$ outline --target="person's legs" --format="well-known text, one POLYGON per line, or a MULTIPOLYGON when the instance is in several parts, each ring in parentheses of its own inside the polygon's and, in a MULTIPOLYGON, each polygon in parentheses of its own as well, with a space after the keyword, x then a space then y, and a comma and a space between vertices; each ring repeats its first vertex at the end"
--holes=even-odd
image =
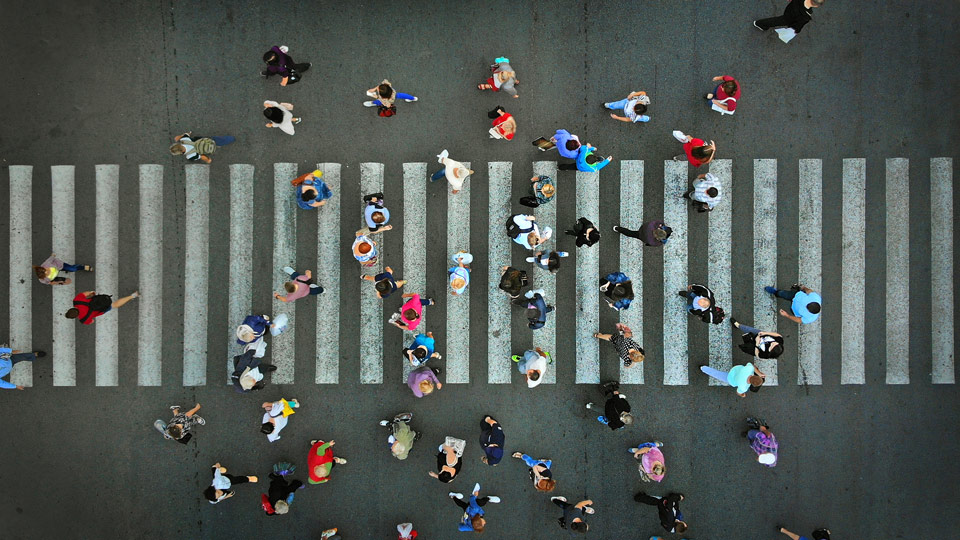
POLYGON ((112 308, 120 308, 128 302, 133 299, 139 297, 139 292, 135 292, 130 295, 121 298, 113 302, 111 305, 112 308))
POLYGON ((224 474, 224 476, 230 480, 232 485, 244 484, 249 482, 249 478, 246 476, 237 476, 229 474, 224 474))
POLYGON ((527 466, 531 467, 531 468, 535 466, 539 463, 539 461, 532 458, 526 454, 522 454, 521 458, 527 466))
POLYGON ((310 63, 296 63, 298 64, 294 64, 293 69, 302 73, 306 71, 310 68, 312 64, 310 63))
POLYGON ((445 177, 445 174, 446 168, 444 167, 432 174, 431 179, 431 181, 436 181, 440 179, 445 177))
POLYGON ((788 26, 790 24, 790 20, 784 16, 761 19, 754 21, 754 24, 763 30, 768 30, 772 28, 788 26))
POLYGON ((631 230, 618 225, 613 227, 614 231, 622 235, 633 238, 637 239, 641 239, 640 233, 640 229, 635 230, 631 230))
POLYGON ((468 510, 469 504, 461 499, 460 498, 452 497, 452 499, 456 505, 464 510, 468 510))
POLYGON ((476 500, 477 505, 481 507, 482 507, 489 502, 490 502, 490 498, 489 496, 486 496, 482 497, 478 497, 476 500))
POLYGON ((760 432, 758 429, 751 429, 750 431, 749 429, 746 436, 751 443, 754 441, 760 432))
POLYGON ((83 269, 85 265, 77 265, 71 264, 64 262, 61 272, 77 272, 83 269))
POLYGON ((311 284, 309 294, 312 295, 318 295, 324 292, 323 288, 315 284, 311 284))
POLYGON ((662 497, 653 496, 649 495, 644 492, 639 492, 634 495, 634 500, 641 503, 654 506, 658 505, 662 497))
POLYGON ((739 322, 738 330, 746 334, 755 334, 753 335, 759 334, 759 330, 753 327, 744 324, 739 322))
POLYGON ((728 378, 728 373, 724 371, 718 370, 709 366, 701 366, 700 369, 702 372, 713 378, 721 381, 729 385, 728 378))
POLYGON ((28 361, 33 362, 37 358, 35 353, 31 352, 27 353, 21 353, 11 354, 10 358, 12 366, 22 361, 28 361))
POLYGON ((293 272, 289 272, 290 280, 291 281, 295 281, 301 274, 295 271, 291 271, 293 272))
POLYGON ((775 295, 780 298, 785 299, 792 302, 794 298, 798 291, 788 290, 780 290, 778 289, 775 295))
POLYGON ((558 170, 576 170, 577 168, 576 163, 574 162, 572 163, 562 163, 558 165, 558 170))
POLYGON ((410 94, 399 92, 397 92, 397 99, 402 99, 408 101, 416 101, 417 99, 416 97, 410 94))
POLYGON ((597 417, 597 421, 605 425, 609 425, 609 421, 605 416, 601 415, 597 417))
POLYGON ((210 138, 215 142, 216 146, 220 147, 228 145, 232 143, 236 140, 234 136, 215 136, 210 138))
POLYGON ((623 110, 626 105, 627 105, 628 101, 627 99, 623 99, 618 101, 610 102, 604 104, 604 107, 611 110, 623 110))
POLYGON ((569 502, 555 498, 551 500, 553 503, 563 509, 566 509, 570 504, 569 502))

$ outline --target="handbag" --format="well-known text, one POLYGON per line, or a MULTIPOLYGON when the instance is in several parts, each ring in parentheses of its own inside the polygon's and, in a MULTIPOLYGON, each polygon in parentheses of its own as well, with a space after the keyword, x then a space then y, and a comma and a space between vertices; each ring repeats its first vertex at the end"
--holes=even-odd
POLYGON ((458 458, 461 457, 465 448, 466 441, 461 439, 456 438, 451 436, 446 436, 444 444, 454 449, 455 453, 458 458))
POLYGON ((788 28, 779 28, 775 29, 776 33, 777 33, 779 38, 782 42, 787 43, 793 39, 796 35, 796 31, 792 28, 786 27, 788 28))
POLYGON ((395 115, 397 110, 395 104, 388 107, 380 105, 378 108, 378 115, 382 117, 390 117, 395 115))

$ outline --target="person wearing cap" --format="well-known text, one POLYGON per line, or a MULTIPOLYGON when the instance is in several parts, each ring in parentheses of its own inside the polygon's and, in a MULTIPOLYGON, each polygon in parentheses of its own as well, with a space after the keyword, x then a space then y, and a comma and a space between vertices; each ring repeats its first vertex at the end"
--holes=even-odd
POLYGON ((307 210, 314 209, 326 204, 326 200, 332 197, 333 193, 324 181, 320 179, 323 174, 321 170, 315 170, 298 177, 290 182, 295 188, 295 198, 299 208, 307 210))
POLYGON ((713 378, 724 382, 736 388, 737 392, 740 397, 745 397, 748 390, 752 392, 758 392, 765 381, 766 375, 751 363, 746 363, 748 364, 733 366, 728 373, 705 365, 700 366, 700 370, 704 373, 713 378))
POLYGON ((627 326, 621 323, 616 323, 617 332, 611 334, 595 333, 592 337, 602 340, 610 342, 614 345, 625 368, 644 361, 645 353, 643 348, 638 343, 632 339, 633 335, 632 330, 627 326))
POLYGON ((576 236, 576 246, 580 247, 584 246, 591 247, 599 241, 601 237, 600 232, 590 220, 584 217, 580 217, 572 228, 565 231, 567 235, 576 236))
POLYGON ((402 353, 405 359, 409 361, 412 366, 417 367, 421 366, 431 359, 442 359, 441 355, 435 351, 435 339, 431 331, 424 334, 418 334, 414 337, 414 341, 407 347, 403 348, 402 353))
POLYGON ((491 466, 498 465, 503 456, 503 448, 505 440, 505 435, 499 422, 487 414, 481 421, 481 428, 480 443, 484 453, 480 460, 484 463, 491 466))
MULTIPOLYGON (((598 416, 597 421, 608 426, 612 430, 622 429, 627 425, 631 425, 634 417, 630 414, 631 408, 625 396, 619 392, 619 383, 614 381, 605 383, 600 386, 606 399, 604 406, 604 415, 598 416)), ((594 403, 589 402, 584 406, 588 409, 593 409, 597 407, 594 403)))
POLYGON ((618 101, 605 103, 603 106, 607 109, 617 111, 623 111, 625 116, 621 116, 611 113, 609 116, 614 119, 623 122, 635 123, 640 122, 650 122, 650 117, 644 114, 650 104, 650 100, 645 91, 635 91, 628 94, 626 98, 618 101))
POLYGON ((262 408, 266 411, 263 416, 262 420, 261 433, 267 435, 268 441, 272 443, 281 438, 280 433, 287 424, 289 416, 295 413, 295 409, 299 407, 298 399, 287 400, 282 398, 274 402, 266 402, 262 403, 262 408))
POLYGON ((486 523, 484 516, 484 511, 482 507, 489 502, 494 503, 498 503, 502 500, 497 496, 491 496, 479 497, 480 484, 476 483, 467 503, 463 501, 463 494, 451 491, 448 495, 464 512, 459 525, 458 530, 462 532, 473 532, 480 533, 484 530, 486 523))
POLYGON ((563 513, 562 517, 557 520, 561 528, 569 530, 574 533, 584 534, 589 530, 589 526, 583 519, 584 515, 594 514, 595 510, 591 506, 594 502, 589 499, 583 500, 575 504, 568 503, 566 498, 562 496, 553 496, 550 500, 562 509, 563 513))
POLYGON ((390 219, 390 213, 384 204, 384 194, 380 192, 366 195, 362 198, 366 204, 364 212, 365 227, 358 232, 365 235, 392 230, 393 226, 388 224, 390 219))
POLYGON ((450 159, 448 150, 444 149, 438 156, 438 162, 445 166, 431 175, 431 182, 435 182, 441 178, 446 177, 452 188, 452 193, 455 194, 459 193, 466 178, 474 173, 474 171, 465 166, 463 163, 450 159))
POLYGON ((519 452, 514 452, 511 457, 523 460, 525 464, 529 466, 529 475, 536 490, 540 492, 549 492, 555 489, 556 482, 552 477, 552 472, 551 468, 552 464, 552 460, 534 459, 525 453, 519 452))
POLYGON ((661 482, 665 475, 664 455, 660 449, 664 444, 659 441, 652 441, 628 449, 635 459, 640 462, 639 469, 641 475, 641 479, 646 482, 652 481, 661 482))
POLYGON ((335 444, 335 441, 325 442, 321 440, 310 440, 311 448, 308 455, 308 483, 315 484, 325 483, 329 481, 332 469, 336 465, 343 465, 348 462, 343 458, 334 456, 332 448, 335 444))
POLYGON ((376 247, 377 243, 369 237, 361 233, 357 233, 355 240, 352 246, 353 255, 358 262, 365 267, 370 267, 376 264, 378 252, 376 247))
POLYGON ((12 371, 12 367, 16 364, 23 361, 28 361, 32 363, 36 358, 46 356, 46 352, 38 350, 26 353, 19 350, 14 350, 8 347, 0 347, 0 389, 11 389, 24 390, 24 386, 15 384, 1 379, 6 376, 12 371))
POLYGON ((766 422, 749 416, 746 421, 750 429, 742 434, 747 439, 751 447, 757 455, 757 462, 768 467, 775 467, 777 463, 778 453, 778 443, 775 436, 769 430, 766 422))
POLYGON ((519 355, 514 355, 510 358, 517 363, 517 368, 524 377, 527 383, 528 388, 534 388, 543 382, 543 376, 546 370, 548 362, 553 363, 549 353, 544 351, 539 346, 532 350, 526 350, 522 357, 519 355))
POLYGON ((677 493, 669 493, 666 497, 651 496, 642 491, 634 494, 634 500, 641 503, 657 507, 661 525, 667 532, 680 534, 686 531, 688 527, 679 508, 679 502, 684 501, 684 495, 677 493))
POLYGON ((541 289, 527 291, 524 295, 525 300, 521 299, 515 300, 514 304, 525 308, 528 321, 528 327, 533 330, 541 329, 545 326, 547 314, 551 312, 555 309, 552 305, 548 305, 543 296, 545 291, 541 289))
POLYGON ((236 493, 230 488, 236 485, 258 482, 258 476, 238 476, 227 474, 227 469, 218 462, 212 466, 213 470, 213 476, 211 485, 206 488, 203 493, 205 498, 212 504, 216 504, 223 500, 231 497, 236 493))
POLYGON ((532 195, 523 197, 519 200, 520 204, 529 207, 534 208, 552 201, 556 193, 553 181, 549 176, 543 175, 539 175, 531 178, 531 189, 532 195))
POLYGON ((452 260, 457 265, 448 269, 449 283, 452 290, 450 295, 458 296, 464 293, 470 281, 470 269, 469 264, 473 262, 473 258, 472 254, 461 251, 453 255, 452 260))
POLYGON ((652 247, 662 247, 668 240, 672 233, 672 229, 666 225, 662 219, 646 221, 638 230, 631 230, 620 225, 613 226, 613 231, 625 236, 641 240, 644 245, 652 247))
POLYGON ((820 295, 807 287, 800 284, 795 284, 788 290, 780 290, 772 286, 765 286, 764 290, 770 294, 790 302, 792 314, 783 309, 778 310, 781 315, 796 323, 803 324, 814 323, 820 316, 822 299, 820 295))
POLYGON ((604 298, 612 309, 619 311, 628 309, 634 297, 631 279, 625 274, 621 272, 612 272, 600 279, 600 285, 599 290, 604 293, 604 298))
POLYGON ((34 273, 40 283, 53 286, 60 285, 66 285, 72 283, 72 279, 61 275, 67 273, 74 273, 83 270, 91 273, 93 269, 90 265, 70 264, 65 262, 56 257, 56 253, 52 253, 49 257, 38 266, 33 266, 34 273))
POLYGON ((393 275, 394 271, 388 266, 384 268, 383 272, 379 273, 374 276, 366 275, 360 275, 361 279, 367 281, 373 281, 375 284, 375 290, 378 298, 383 299, 388 297, 395 292, 406 283, 406 280, 395 280, 393 275))

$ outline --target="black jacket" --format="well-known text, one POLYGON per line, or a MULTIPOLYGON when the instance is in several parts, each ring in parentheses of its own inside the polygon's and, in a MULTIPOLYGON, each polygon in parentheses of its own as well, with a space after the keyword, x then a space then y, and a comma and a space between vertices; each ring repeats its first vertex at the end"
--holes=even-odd
POLYGON ((251 369, 258 367, 262 361, 258 358, 254 358, 254 354, 255 350, 252 349, 234 357, 234 371, 231 375, 231 381, 237 392, 243 393, 262 388, 262 382, 250 390, 246 390, 241 386, 240 379, 245 369, 249 367, 251 369))

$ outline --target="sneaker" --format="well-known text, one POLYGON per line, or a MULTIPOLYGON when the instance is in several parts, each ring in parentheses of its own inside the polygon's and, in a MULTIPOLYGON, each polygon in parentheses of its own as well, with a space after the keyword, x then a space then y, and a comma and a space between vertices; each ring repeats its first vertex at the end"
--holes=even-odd
POLYGON ((760 27, 757 23, 757 21, 753 21, 752 23, 754 27, 761 31, 764 31, 764 29, 760 27))
POLYGON ((664 443, 660 441, 656 440, 654 441, 653 441, 655 445, 659 448, 659 447, 663 447, 664 443))
POLYGON ((594 405, 591 401, 584 406, 588 409, 594 408, 593 407, 594 405))
POLYGON ((601 423, 605 425, 608 425, 609 423, 608 419, 605 416, 601 415, 597 417, 597 420, 601 423))
POLYGON ((738 322, 735 318, 731 316, 729 319, 731 323, 734 327, 738 327, 738 322))
POLYGON ((798 291, 799 291, 802 289, 801 284, 797 283, 796 283, 791 286, 791 290, 798 291))
POLYGON ((140 295, 138 291, 134 291, 134 292, 130 294, 130 297, 135 299, 140 297, 140 295))
POLYGON ((714 95, 712 93, 708 93, 704 95, 704 99, 711 100, 709 99, 713 99, 714 95))
POLYGON ((513 458, 522 459, 522 453, 520 452, 514 452, 512 455, 513 458))
POLYGON ((334 457, 333 459, 336 464, 343 465, 347 464, 347 460, 343 458, 338 457, 334 457))
POLYGON ((488 496, 488 501, 492 503, 500 503, 501 501, 502 500, 498 497, 500 496, 488 496))
POLYGON ((550 498, 551 501, 560 501, 567 502, 567 501, 566 497, 560 496, 555 496, 550 498))
POLYGON ((259 366, 265 368, 266 373, 267 372, 272 372, 277 370, 277 366, 268 364, 262 364, 259 366))
POLYGON ((518 363, 522 359, 520 355, 512 355, 511 358, 512 361, 518 363))
POLYGON ((257 476, 256 476, 250 475, 252 476, 247 476, 249 482, 252 483, 258 483, 259 480, 257 476))
POLYGON ((765 286, 764 289, 766 292, 772 295, 777 295, 775 294, 779 291, 774 287, 770 286, 765 286))
POLYGON ((612 228, 614 232, 619 233, 619 226, 615 225, 612 228))
POLYGON ((602 106, 605 109, 610 109, 609 105, 611 104, 609 103, 603 103, 602 106))
POLYGON ((442 373, 442 369, 440 368, 430 368, 434 371, 435 375, 440 376, 442 373))
POLYGON ((41 350, 35 350, 37 351, 33 351, 33 353, 37 358, 41 358, 46 356, 46 352, 41 350))
POLYGON ((363 101, 363 106, 368 107, 372 107, 376 106, 375 102, 373 101, 365 101, 364 103, 363 101))
POLYGON ((286 266, 281 269, 287 274, 291 274, 295 273, 295 269, 289 266, 286 266))
POLYGON ((324 539, 329 538, 336 534, 338 530, 337 528, 332 528, 322 532, 321 537, 321 539, 324 539))
POLYGON ((463 495, 460 493, 453 492, 449 492, 448 495, 450 498, 463 499, 463 495))
POLYGON ((588 506, 583 508, 583 512, 586 514, 590 515, 595 513, 595 510, 591 507, 588 506))
POLYGON ((262 71, 261 70, 260 75, 266 77, 270 75, 269 71, 262 71))
POLYGON ((318 440, 311 440, 310 442, 311 446, 314 445, 320 441, 318 440))
POLYGON ((418 101, 418 97, 413 97, 413 99, 405 99, 404 101, 409 103, 410 102, 414 102, 418 101))
POLYGON ((384 426, 385 427, 390 425, 392 423, 388 420, 381 420, 379 423, 380 426, 384 426))
POLYGON ((438 159, 438 162, 442 163, 443 160, 449 156, 449 154, 448 150, 444 149, 441 153, 437 155, 438 159))
POLYGON ((472 491, 474 493, 479 492, 481 488, 481 486, 479 483, 475 483, 475 485, 472 491))
POLYGON ((296 119, 295 117, 292 121, 293 124, 300 124, 302 120, 302 118, 298 117, 296 119))
POLYGON ((685 158, 685 155, 677 155, 672 158, 673 161, 677 162, 681 161, 684 156, 685 158))
POLYGON ((680 297, 687 298, 688 296, 688 291, 684 290, 682 290, 677 292, 680 297))
POLYGON ((634 447, 629 449, 628 452, 632 454, 636 453, 638 450, 639 449, 634 447))

